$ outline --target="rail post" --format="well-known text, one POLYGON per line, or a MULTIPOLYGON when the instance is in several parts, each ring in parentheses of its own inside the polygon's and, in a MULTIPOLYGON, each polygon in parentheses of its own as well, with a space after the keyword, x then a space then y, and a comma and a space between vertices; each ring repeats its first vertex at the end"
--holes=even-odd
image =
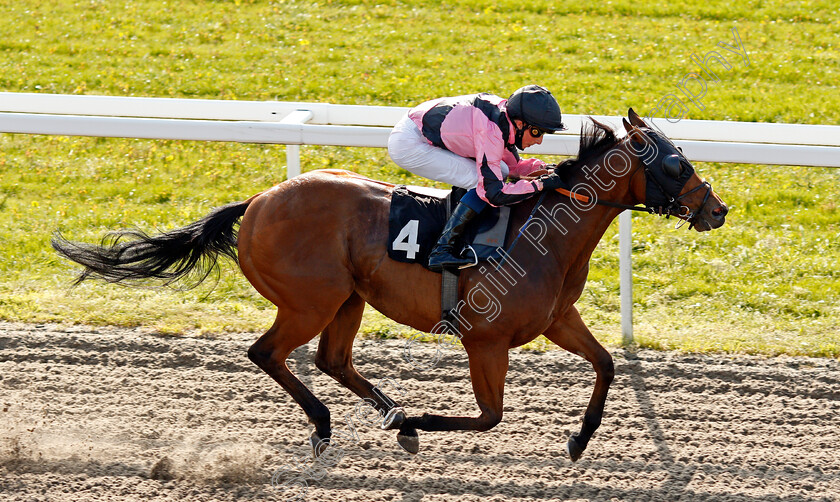
POLYGON ((632 226, 631 211, 625 210, 619 216, 619 250, 620 272, 620 301, 621 321, 622 341, 625 346, 633 343, 633 320, 632 311, 633 307, 632 292, 632 226))
MULTIPOLYGON (((300 155, 300 144, 286 144, 287 175, 287 179, 297 176, 301 174, 300 155)), ((313 116, 312 110, 297 110, 290 113, 279 122, 282 124, 297 124, 302 125, 309 121, 313 116)))

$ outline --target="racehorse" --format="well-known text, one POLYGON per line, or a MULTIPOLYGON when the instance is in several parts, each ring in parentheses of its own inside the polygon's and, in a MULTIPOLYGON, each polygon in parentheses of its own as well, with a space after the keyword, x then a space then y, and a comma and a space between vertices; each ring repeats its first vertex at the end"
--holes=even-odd
POLYGON ((470 376, 480 415, 472 417, 432 415, 410 416, 355 370, 351 350, 366 302, 391 319, 425 332, 431 332, 441 319, 441 276, 419 265, 397 262, 387 256, 389 202, 394 186, 340 170, 312 171, 246 199, 220 208, 188 226, 153 236, 134 231, 112 234, 99 245, 72 243, 56 233, 52 244, 60 254, 86 267, 76 283, 92 276, 126 284, 153 277, 170 282, 198 273, 198 283, 214 268, 220 253, 238 261, 241 271, 257 291, 277 307, 276 321, 248 350, 248 357, 293 397, 316 427, 310 438, 314 455, 331 436, 330 411, 288 368, 285 361, 293 350, 321 334, 314 365, 375 407, 386 419, 382 428, 398 430, 398 440, 405 449, 416 454, 419 445, 417 431, 489 430, 502 420, 504 383, 508 366, 508 351, 543 334, 548 340, 592 363, 597 377, 580 431, 570 437, 565 448, 574 462, 579 458, 600 424, 614 371, 612 356, 587 329, 575 305, 584 288, 591 254, 613 219, 624 209, 639 209, 679 217, 700 232, 723 226, 728 208, 675 145, 630 109, 623 124, 627 134, 618 138, 613 129, 592 119, 581 134, 579 155, 556 166, 572 188, 571 196, 552 191, 513 206, 511 221, 507 261, 519 271, 519 280, 502 283, 497 276, 494 295, 484 266, 461 270, 459 282, 460 297, 471 301, 461 305, 459 338, 468 355, 470 376), (487 315, 491 298, 496 302, 492 317, 487 315))

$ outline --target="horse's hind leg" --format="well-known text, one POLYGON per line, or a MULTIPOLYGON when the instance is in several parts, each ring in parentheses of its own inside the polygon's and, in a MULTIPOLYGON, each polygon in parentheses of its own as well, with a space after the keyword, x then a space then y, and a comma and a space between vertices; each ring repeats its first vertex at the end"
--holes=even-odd
POLYGON ((326 323, 325 321, 297 315, 279 309, 277 318, 273 326, 249 348, 247 357, 281 385, 303 409, 311 423, 315 425, 316 433, 321 438, 330 437, 330 412, 295 375, 290 372, 285 360, 294 349, 306 343, 316 336, 326 323))
POLYGON ((502 420, 504 384, 509 362, 508 346, 497 342, 489 343, 482 342, 464 343, 469 359, 470 377, 474 393, 480 412, 478 417, 457 417, 425 414, 420 417, 410 417, 406 419, 400 431, 403 436, 416 436, 416 429, 431 431, 471 430, 486 431, 497 425, 502 420))
POLYGON ((315 361, 317 367, 360 397, 386 419, 380 423, 385 428, 399 428, 405 417, 399 405, 386 396, 379 387, 375 387, 356 370, 352 363, 352 345, 360 325, 365 304, 364 300, 354 292, 337 312, 334 318, 321 334, 315 361))
POLYGON ((611 383, 614 377, 614 366, 612 357, 609 353, 594 337, 585 325, 576 308, 572 306, 564 319, 559 320, 544 332, 544 336, 564 349, 587 359, 593 366, 596 372, 596 382, 589 403, 585 412, 580 433, 572 435, 567 444, 568 453, 573 461, 578 460, 582 454, 592 436, 600 425, 604 410, 607 394, 611 383))

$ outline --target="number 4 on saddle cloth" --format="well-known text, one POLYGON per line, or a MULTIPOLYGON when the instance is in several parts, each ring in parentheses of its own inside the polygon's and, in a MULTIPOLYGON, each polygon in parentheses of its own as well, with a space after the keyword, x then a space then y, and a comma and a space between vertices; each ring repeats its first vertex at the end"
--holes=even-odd
MULTIPOLYGON (((463 188, 453 188, 452 192, 439 189, 400 185, 393 190, 389 216, 388 254, 391 259, 407 263, 419 263, 426 267, 428 263, 428 257, 440 236, 451 211, 466 192, 463 188)), ((465 234, 464 244, 468 246, 464 255, 476 261, 502 257, 500 250, 504 245, 508 230, 510 207, 488 207, 471 222, 465 234)))

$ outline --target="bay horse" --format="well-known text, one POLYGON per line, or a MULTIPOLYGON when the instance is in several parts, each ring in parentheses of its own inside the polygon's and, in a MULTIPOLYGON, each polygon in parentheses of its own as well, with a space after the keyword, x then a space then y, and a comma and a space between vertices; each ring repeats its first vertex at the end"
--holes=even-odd
MULTIPOLYGON (((408 452, 418 452, 417 431, 489 430, 502 420, 504 387, 510 349, 532 341, 541 334, 562 348, 587 359, 596 371, 595 385, 579 432, 570 436, 565 449, 574 462, 580 457, 602 420, 607 393, 614 376, 613 358, 588 330, 575 306, 584 288, 591 254, 614 218, 624 209, 638 209, 679 217, 700 232, 723 226, 728 208, 675 145, 630 109, 623 123, 627 134, 619 139, 613 129, 592 119, 581 134, 579 155, 560 164, 555 168, 569 183, 576 198, 553 191, 514 205, 511 214, 512 229, 506 247, 519 235, 526 237, 509 250, 509 260, 527 273, 514 284, 508 282, 492 320, 476 299, 462 306, 460 340, 467 353, 471 382, 480 414, 470 417, 432 415, 410 416, 354 369, 351 349, 367 303, 392 320, 430 333, 441 319, 441 276, 419 265, 397 262, 387 256, 389 202, 394 186, 340 170, 311 171, 244 200, 221 207, 188 226, 154 236, 135 231, 113 233, 99 245, 72 243, 56 232, 52 245, 61 255, 85 267, 76 283, 92 276, 112 282, 132 283, 152 277, 169 283, 190 276, 199 283, 213 269, 220 254, 237 260, 244 275, 257 291, 278 308, 273 326, 248 349, 248 358, 269 375, 302 407, 315 429, 310 438, 315 456, 320 453, 316 445, 331 438, 330 411, 289 369, 285 361, 293 350, 321 334, 314 365, 375 407, 384 418, 383 428, 398 430, 398 441, 408 452)), ((487 276, 474 267, 460 271, 460 299, 479 287, 488 296, 487 276)))

